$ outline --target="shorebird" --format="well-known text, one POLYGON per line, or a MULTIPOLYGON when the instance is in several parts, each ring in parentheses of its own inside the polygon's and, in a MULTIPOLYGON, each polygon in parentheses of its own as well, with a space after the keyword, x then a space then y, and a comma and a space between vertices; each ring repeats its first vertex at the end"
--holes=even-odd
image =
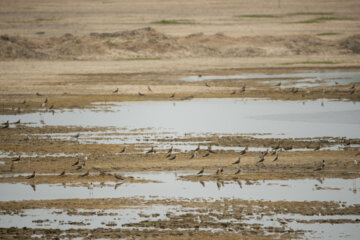
POLYGON ((200 184, 204 187, 205 187, 205 183, 202 181, 200 181, 200 184))
POLYGON ((170 156, 173 154, 169 153, 166 155, 166 158, 172 157, 170 156))
POLYGON ((22 104, 26 104, 26 100, 23 100, 22 104))
POLYGON ((59 176, 65 176, 65 170, 62 172, 61 172, 59 176))
POLYGON ((175 160, 176 159, 176 155, 172 156, 174 157, 169 158, 169 160, 175 160))
POLYGON ((216 175, 223 173, 223 168, 218 168, 216 172, 216 175))
POLYGON ((316 151, 320 149, 320 144, 313 149, 315 151, 316 151))
POLYGON ((285 150, 292 150, 293 149, 293 145, 288 146, 282 148, 285 150))
POLYGON ((89 176, 89 171, 87 171, 87 172, 81 175, 80 176, 80 177, 84 177, 89 176))
POLYGON ((221 184, 218 180, 217 182, 217 186, 218 190, 220 190, 222 185, 221 184))
POLYGON ((355 93, 355 89, 351 89, 350 93, 351 95, 355 93))
POLYGON ((236 161, 231 164, 240 164, 240 156, 236 161))
POLYGON ((273 162, 278 160, 278 154, 276 154, 276 156, 273 160, 273 162))
POLYGON ((150 150, 146 152, 147 154, 150 153, 155 153, 157 151, 153 149, 155 148, 153 147, 152 146, 150 150))
POLYGON ((9 121, 6 122, 2 125, 5 125, 1 128, 4 128, 2 129, 9 128, 10 124, 9 125, 9 121))
POLYGON ((324 169, 325 165, 325 160, 322 160, 322 161, 319 167, 313 171, 322 171, 320 170, 324 169))
POLYGON ((47 96, 43 103, 45 103, 45 105, 48 101, 48 99, 47 96))
POLYGON ((171 98, 175 98, 175 93, 174 93, 169 97, 171 98))
POLYGON ((21 158, 20 154, 18 157, 12 160, 14 162, 19 162, 21 158))
POLYGON ((37 92, 36 93, 37 96, 41 96, 43 95, 37 92))
POLYGON ((30 184, 30 185, 34 192, 36 191, 36 185, 34 184, 30 184))
POLYGON ((277 83, 275 86, 281 87, 279 86, 281 86, 281 82, 277 83))
POLYGON ((272 156, 277 154, 277 150, 275 150, 271 152, 271 154, 272 156))
POLYGON ((146 87, 149 89, 147 90, 151 92, 152 90, 150 86, 146 87))
POLYGON ((76 170, 80 170, 85 167, 85 163, 83 163, 83 164, 77 167, 76 170))
POLYGON ((124 183, 118 183, 116 184, 115 184, 114 188, 115 190, 124 183))
POLYGON ((261 159, 260 157, 260 159, 256 164, 256 165, 260 163, 263 163, 265 159, 263 156, 261 159))
POLYGON ((240 156, 241 155, 247 154, 246 153, 248 150, 248 146, 246 146, 245 149, 244 149, 240 152, 240 156))
POLYGON ((235 95, 236 94, 236 90, 235 90, 231 92, 231 95, 235 95))
POLYGON ((171 146, 171 147, 168 151, 168 152, 166 153, 171 154, 173 150, 173 146, 171 146))
POLYGON ((200 150, 200 143, 198 146, 194 151, 196 152, 200 150))
POLYGON ((27 179, 31 179, 35 177, 35 171, 33 171, 32 175, 31 175, 25 178, 27 179))
POLYGON ((198 175, 202 175, 204 172, 205 168, 203 168, 196 174, 198 175))
POLYGON ((245 83, 242 87, 241 92, 245 92, 246 88, 246 84, 245 83))
POLYGON ((14 122, 14 124, 20 124, 21 122, 20 118, 18 121, 14 122))
POLYGON ((351 89, 355 89, 355 84, 354 84, 349 88, 351 89))
POLYGON ((208 87, 210 87, 210 85, 206 82, 205 81, 205 86, 208 87))
POLYGON ((119 89, 120 88, 115 88, 117 89, 112 92, 114 93, 118 93, 119 89))
POLYGON ((54 105, 53 104, 49 107, 49 111, 50 110, 54 109, 54 105))
POLYGON ((138 92, 138 95, 140 96, 144 96, 146 95, 140 92, 138 92))
POLYGON ((124 178, 122 176, 115 174, 114 173, 114 177, 119 180, 124 180, 124 178))
POLYGON ((241 171, 239 167, 236 172, 235 173, 235 174, 239 174, 241 171))
POLYGON ((196 154, 196 152, 193 152, 189 159, 191 159, 195 158, 196 154))
POLYGON ((76 138, 74 139, 78 139, 80 137, 80 133, 78 133, 72 137, 76 138))
POLYGON ((211 149, 213 147, 210 145, 207 150, 210 154, 211 153, 215 154, 216 152, 211 149))
POLYGON ((204 155, 202 156, 204 157, 208 157, 210 154, 210 152, 208 152, 204 155))
POLYGON ((122 150, 121 149, 120 153, 124 153, 126 150, 126 146, 124 146, 122 150))
POLYGON ((73 164, 71 165, 74 166, 75 166, 79 164, 80 160, 79 159, 73 164))

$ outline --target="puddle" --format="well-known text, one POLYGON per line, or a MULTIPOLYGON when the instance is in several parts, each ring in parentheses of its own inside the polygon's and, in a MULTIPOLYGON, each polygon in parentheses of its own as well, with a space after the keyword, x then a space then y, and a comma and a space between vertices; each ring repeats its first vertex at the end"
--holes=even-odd
MULTIPOLYGON (((260 79, 275 79, 280 80, 276 82, 277 84, 279 81, 287 85, 282 85, 282 88, 295 87, 301 88, 302 87, 332 86, 339 85, 344 85, 357 82, 360 82, 360 72, 356 71, 352 72, 313 72, 303 73, 281 74, 253 74, 239 75, 217 76, 192 76, 181 78, 180 80, 192 82, 202 81, 221 80, 232 80, 236 79, 243 80, 260 79)), ((266 82, 270 83, 275 83, 274 80, 266 82)))
POLYGON ((85 198, 128 198, 135 197, 147 199, 177 199, 193 201, 198 200, 202 200, 213 201, 226 198, 249 200, 278 201, 340 201, 349 204, 360 203, 360 196, 359 189, 356 188, 356 183, 359 179, 326 179, 279 180, 227 182, 199 182, 181 181, 177 177, 188 173, 164 172, 158 173, 134 173, 128 175, 137 178, 160 181, 160 183, 125 183, 117 187, 114 182, 106 182, 105 184, 95 183, 93 189, 89 188, 89 184, 85 183, 79 186, 68 186, 64 184, 39 184, 34 187, 30 185, 18 183, 16 184, 0 183, 0 188, 5 194, 0 195, 0 201, 39 200, 85 198))
MULTIPOLYGON (((190 133, 195 134, 246 134, 257 137, 303 138, 312 137, 322 137, 326 136, 356 138, 360 136, 360 106, 351 102, 332 101, 328 100, 304 101, 280 101, 245 99, 194 99, 190 101, 168 102, 124 102, 114 106, 107 106, 111 111, 105 110, 100 106, 89 109, 78 110, 80 109, 55 111, 55 114, 44 112, 16 115, 0 115, 0 122, 13 121, 20 118, 22 122, 29 123, 33 126, 42 126, 42 121, 47 125, 97 127, 115 127, 122 129, 152 129, 152 132, 169 132, 183 136, 190 133)), ((127 132, 124 130, 119 130, 119 132, 127 132)))

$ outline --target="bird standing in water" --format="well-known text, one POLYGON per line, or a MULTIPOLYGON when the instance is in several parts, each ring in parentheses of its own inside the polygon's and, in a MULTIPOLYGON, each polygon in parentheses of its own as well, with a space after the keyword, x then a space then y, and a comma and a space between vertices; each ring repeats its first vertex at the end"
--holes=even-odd
POLYGON ((31 179, 35 177, 35 171, 33 171, 32 175, 31 175, 25 178, 30 179, 31 179))
POLYGON ((204 172, 205 168, 203 168, 196 174, 198 175, 202 175, 204 172))

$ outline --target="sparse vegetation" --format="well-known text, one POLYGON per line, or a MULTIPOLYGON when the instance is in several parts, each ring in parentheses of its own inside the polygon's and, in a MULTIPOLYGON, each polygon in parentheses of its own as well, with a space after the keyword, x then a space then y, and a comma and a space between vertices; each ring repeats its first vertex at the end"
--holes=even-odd
POLYGON ((195 24, 195 21, 186 19, 172 19, 170 20, 163 20, 151 22, 151 24, 195 24))
POLYGON ((320 23, 328 21, 337 21, 346 20, 350 20, 350 18, 345 18, 329 17, 318 17, 320 18, 315 18, 307 20, 295 22, 291 22, 291 23, 300 24, 305 24, 320 23))
POLYGON ((340 33, 332 32, 325 32, 317 34, 317 36, 326 36, 337 35, 340 33))
POLYGON ((139 57, 137 58, 117 58, 113 60, 118 61, 140 61, 155 60, 161 60, 161 58, 159 57, 139 57))
POLYGON ((309 15, 332 15, 335 13, 331 12, 297 12, 288 14, 290 16, 294 16, 309 15))
POLYGON ((250 15, 237 15, 233 17, 246 18, 276 18, 280 16, 275 15, 270 15, 256 14, 252 14, 250 15))
POLYGON ((323 64, 338 64, 338 62, 328 61, 304 61, 302 62, 288 62, 280 64, 282 65, 293 65, 304 64, 308 65, 323 64))

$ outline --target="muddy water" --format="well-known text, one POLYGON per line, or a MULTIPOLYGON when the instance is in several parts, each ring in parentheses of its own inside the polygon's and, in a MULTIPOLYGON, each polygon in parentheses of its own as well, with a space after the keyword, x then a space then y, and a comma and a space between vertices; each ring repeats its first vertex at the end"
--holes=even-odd
POLYGON ((182 181, 178 177, 189 173, 164 172, 156 173, 151 173, 147 172, 128 174, 136 178, 160 181, 162 183, 126 183, 119 185, 113 182, 108 182, 104 184, 96 183, 91 188, 89 183, 85 183, 79 186, 68 186, 60 184, 40 184, 36 185, 36 182, 32 182, 33 186, 26 184, 15 184, 1 183, 0 187, 2 191, 7 193, 0 196, 0 201, 39 200, 83 198, 123 198, 140 197, 146 199, 170 199, 193 200, 203 200, 212 201, 227 198, 250 200, 279 201, 328 201, 343 202, 349 204, 360 203, 360 189, 355 187, 360 185, 359 179, 324 179, 280 180, 255 181, 203 182, 198 182, 182 181))
POLYGON ((151 132, 167 131, 174 134, 182 135, 186 133, 203 134, 215 133, 220 134, 266 134, 257 137, 275 137, 292 138, 321 137, 326 136, 356 138, 360 136, 360 106, 351 102, 331 101, 278 101, 245 99, 195 99, 191 101, 159 102, 124 102, 117 105, 105 107, 97 106, 91 109, 55 111, 55 115, 49 112, 42 112, 18 115, 0 115, 0 123, 9 120, 13 122, 19 119, 23 122, 36 126, 47 125, 105 127, 111 127, 124 128, 130 131, 134 129, 144 129, 151 132))
MULTIPOLYGON (((263 79, 276 79, 284 83, 283 88, 292 87, 311 87, 324 86, 345 85, 351 83, 360 82, 360 71, 354 71, 352 72, 311 72, 303 73, 281 74, 250 74, 238 75, 216 76, 190 76, 182 78, 180 80, 193 82, 200 81, 223 80, 240 80, 263 79)), ((267 81, 271 83, 275 81, 267 81)))

